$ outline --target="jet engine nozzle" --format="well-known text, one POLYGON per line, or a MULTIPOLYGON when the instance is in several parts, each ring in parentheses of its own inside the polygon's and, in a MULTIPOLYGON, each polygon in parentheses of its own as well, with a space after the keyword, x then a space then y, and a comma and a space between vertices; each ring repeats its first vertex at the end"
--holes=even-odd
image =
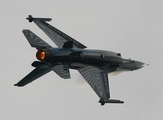
POLYGON ((53 62, 53 55, 49 49, 41 49, 37 51, 36 54, 36 58, 41 61, 48 62, 53 62))
POLYGON ((46 52, 43 50, 38 50, 36 54, 36 58, 39 60, 41 60, 41 61, 45 59, 46 55, 46 52))

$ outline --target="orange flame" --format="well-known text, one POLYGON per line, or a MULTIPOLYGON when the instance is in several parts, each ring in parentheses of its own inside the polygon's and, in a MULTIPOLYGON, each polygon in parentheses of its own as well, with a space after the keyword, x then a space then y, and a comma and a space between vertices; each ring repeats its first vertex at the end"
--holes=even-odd
POLYGON ((45 51, 41 50, 38 50, 36 54, 36 58, 39 60, 44 60, 46 55, 45 51))

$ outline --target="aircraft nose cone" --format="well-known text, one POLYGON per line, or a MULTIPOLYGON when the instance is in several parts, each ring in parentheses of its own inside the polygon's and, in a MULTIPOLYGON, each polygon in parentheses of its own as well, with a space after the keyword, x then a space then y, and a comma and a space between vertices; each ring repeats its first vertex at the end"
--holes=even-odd
POLYGON ((142 63, 144 62, 135 61, 135 63, 138 69, 139 69, 148 65, 149 64, 142 63))

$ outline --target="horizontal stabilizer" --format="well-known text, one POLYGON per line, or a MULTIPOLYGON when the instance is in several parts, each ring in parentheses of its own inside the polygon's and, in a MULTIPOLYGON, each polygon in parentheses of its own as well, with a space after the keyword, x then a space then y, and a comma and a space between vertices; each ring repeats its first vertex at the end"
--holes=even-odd
POLYGON ((52 67, 46 63, 38 61, 34 61, 31 65, 34 67, 41 68, 47 68, 52 67))
POLYGON ((48 68, 36 68, 26 76, 20 81, 16 84, 14 85, 20 87, 24 86, 29 83, 42 76, 51 71, 53 69, 50 67, 48 68))
POLYGON ((36 47, 38 49, 47 48, 51 47, 51 46, 39 37, 35 34, 29 30, 27 29, 25 29, 22 31, 28 41, 32 47, 36 47))
POLYGON ((44 21, 51 21, 53 19, 49 18, 33 18, 32 15, 29 15, 28 18, 25 18, 30 21, 28 22, 31 22, 35 20, 44 21))

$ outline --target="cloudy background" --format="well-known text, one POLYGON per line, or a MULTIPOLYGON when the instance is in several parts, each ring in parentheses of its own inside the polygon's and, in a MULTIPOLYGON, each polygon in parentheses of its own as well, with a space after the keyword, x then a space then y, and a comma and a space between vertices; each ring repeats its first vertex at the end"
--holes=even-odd
POLYGON ((163 1, 161 0, 79 0, 46 0, 42 1, 38 0, 1 0, 0 7, 0 35, 1 57, 0 68, 0 119, 3 120, 58 120, 92 120, 100 120, 107 119, 116 120, 120 119, 127 120, 150 120, 157 119, 161 120, 163 117, 163 84, 162 80, 163 76, 162 70, 163 62, 163 1), (111 94, 111 98, 124 100, 125 104, 106 104, 105 106, 101 106, 98 102, 99 98, 76 70, 71 70, 71 79, 66 80, 62 79, 54 73, 51 72, 28 85, 22 88, 16 87, 13 85, 16 83, 32 70, 31 63, 36 60, 35 56, 36 50, 29 45, 22 33, 22 29, 29 29, 35 33, 47 42, 56 47, 56 45, 33 23, 29 23, 25 18, 30 14, 37 17, 52 17, 50 24, 56 27, 79 41, 89 48, 96 49, 101 49, 120 52, 124 58, 129 58, 141 61, 151 65, 137 71, 125 73, 115 76, 109 76, 111 94))

